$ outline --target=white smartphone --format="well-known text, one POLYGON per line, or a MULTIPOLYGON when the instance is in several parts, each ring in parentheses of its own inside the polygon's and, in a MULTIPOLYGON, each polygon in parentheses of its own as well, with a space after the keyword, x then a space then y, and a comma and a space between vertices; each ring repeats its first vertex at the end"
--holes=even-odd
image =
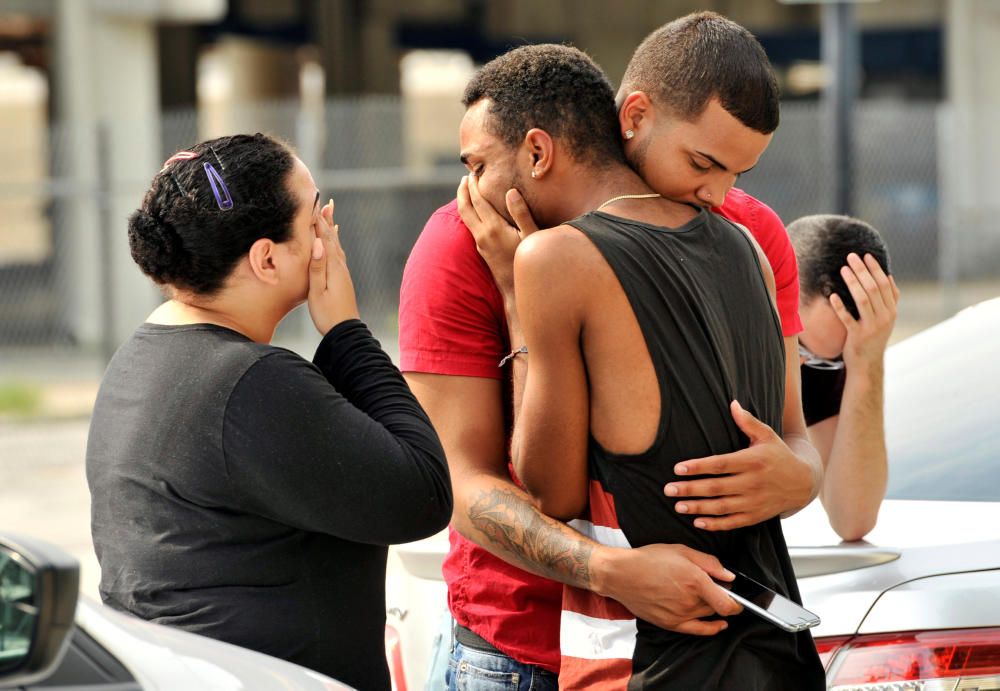
POLYGON ((821 620, 818 616, 787 598, 739 572, 735 572, 736 578, 731 583, 722 582, 718 583, 733 599, 749 610, 771 623, 789 632, 799 632, 819 624, 821 620))

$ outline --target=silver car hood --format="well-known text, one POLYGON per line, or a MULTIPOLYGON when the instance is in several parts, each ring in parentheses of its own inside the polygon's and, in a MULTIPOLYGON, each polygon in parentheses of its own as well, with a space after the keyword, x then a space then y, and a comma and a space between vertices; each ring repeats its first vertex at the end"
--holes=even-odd
MULTIPOLYGON (((884 501, 876 527, 864 542, 842 543, 830 527, 825 513, 818 501, 782 523, 797 574, 804 605, 819 615, 823 623, 813 630, 815 636, 845 635, 854 633, 942 627, 935 624, 934 605, 928 600, 931 590, 936 598, 948 602, 947 626, 977 626, 999 621, 1000 601, 989 603, 984 611, 983 599, 965 616, 956 613, 955 599, 962 588, 972 585, 967 578, 943 577, 947 574, 966 574, 1000 569, 1000 502, 884 501), (922 600, 924 607, 914 606, 922 600)), ((997 582, 997 574, 987 578, 973 577, 977 583, 997 582)))
POLYGON ((342 691, 351 688, 318 673, 266 655, 170 627, 150 623, 115 611, 82 595, 77 606, 76 623, 105 648, 127 668, 142 688, 150 690, 201 689, 208 691, 342 691))

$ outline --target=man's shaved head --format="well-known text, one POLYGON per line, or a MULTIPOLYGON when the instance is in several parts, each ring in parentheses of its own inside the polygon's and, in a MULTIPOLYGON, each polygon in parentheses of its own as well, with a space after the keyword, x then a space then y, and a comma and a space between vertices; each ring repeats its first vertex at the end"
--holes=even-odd
POLYGON ((712 98, 718 98, 723 108, 748 128, 767 135, 777 129, 779 122, 779 90, 766 53, 753 35, 745 28, 718 14, 711 12, 697 12, 673 21, 651 33, 636 50, 626 70, 618 95, 619 103, 628 94, 635 91, 645 91, 654 103, 666 106, 674 116, 684 120, 692 120, 702 113, 712 98))

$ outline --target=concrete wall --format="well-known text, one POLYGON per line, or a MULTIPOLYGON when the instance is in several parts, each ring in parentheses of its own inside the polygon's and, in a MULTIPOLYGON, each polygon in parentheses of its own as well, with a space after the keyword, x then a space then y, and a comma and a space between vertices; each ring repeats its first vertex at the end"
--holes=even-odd
POLYGON ((43 211, 48 201, 41 188, 48 176, 48 87, 44 76, 37 70, 21 66, 14 55, 0 54, 0 158, 3 162, 0 172, 0 187, 5 191, 0 196, 0 265, 25 262, 38 263, 52 255, 52 236, 43 211))
POLYGON ((940 132, 940 189, 942 197, 942 232, 949 242, 942 248, 942 267, 946 276, 954 273, 996 276, 1000 270, 1000 204, 996 191, 1000 185, 1000 126, 1000 59, 1000 3, 995 0, 950 0, 947 9, 946 38, 948 107, 943 111, 940 132))
POLYGON ((132 263, 127 245, 126 218, 137 206, 149 180, 162 162, 159 141, 160 100, 156 24, 161 21, 217 20, 225 8, 225 0, 57 0, 55 44, 56 122, 66 130, 66 178, 74 192, 59 212, 73 221, 62 252, 63 300, 69 305, 70 331, 79 343, 98 345, 104 335, 106 348, 122 341, 157 303, 157 292, 132 263), (98 196, 96 186, 103 179, 114 192, 110 197, 98 196))

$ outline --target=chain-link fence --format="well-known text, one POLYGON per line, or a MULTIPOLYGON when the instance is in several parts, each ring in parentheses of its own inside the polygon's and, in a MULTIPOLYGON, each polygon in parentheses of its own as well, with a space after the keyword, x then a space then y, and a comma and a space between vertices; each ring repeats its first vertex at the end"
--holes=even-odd
MULTIPOLYGON (((100 161, 112 156, 110 141, 125 123, 95 123, 92 128, 51 126, 34 145, 34 155, 43 157, 47 167, 46 175, 0 175, 0 355, 34 349, 68 351, 105 359, 120 339, 114 306, 129 287, 116 284, 111 264, 122 259, 108 247, 125 234, 125 220, 109 214, 110 199, 127 192, 137 207, 149 179, 110 182, 102 173, 105 166, 99 161, 96 179, 82 181, 69 175, 67 159, 81 149, 74 137, 91 136, 95 141, 88 147, 100 161), (78 202, 85 202, 98 210, 97 270, 80 271, 77 263, 83 261, 75 252, 80 230, 70 217, 78 202), (100 338, 86 340, 78 335, 80 294, 96 299, 87 312, 96 316, 100 338)), ((290 141, 310 166, 323 195, 336 199, 336 216, 358 294, 362 313, 390 349, 395 345, 399 283, 407 255, 429 214, 452 198, 462 169, 458 162, 419 168, 405 165, 403 145, 403 106, 398 99, 378 97, 328 103, 318 118, 306 118, 296 103, 278 103, 241 110, 235 119, 290 141)), ((163 114, 156 162, 198 141, 206 123, 192 110, 163 114)), ((297 310, 282 323, 277 340, 292 347, 314 340, 311 322, 303 310, 297 310)), ((3 148, 17 149, 22 133, 6 131, 0 139, 0 160, 7 158, 3 148)))
POLYGON ((71 288, 66 283, 67 274, 60 270, 66 259, 65 245, 62 241, 71 225, 60 202, 78 195, 95 195, 97 189, 75 189, 59 176, 59 162, 65 158, 66 138, 63 128, 53 127, 46 130, 6 130, 0 137, 0 159, 8 164, 0 166, 0 347, 71 344, 73 339, 67 327, 69 323, 59 298, 71 288), (23 164, 17 167, 11 166, 11 161, 23 164))
MULTIPOLYGON (((890 250, 893 268, 901 280, 936 280, 941 274, 938 249, 940 224, 937 151, 938 105, 933 103, 897 103, 872 102, 860 104, 855 113, 852 214, 869 222, 882 233, 890 250)), ((803 215, 835 212, 832 162, 825 111, 816 104, 794 103, 783 106, 781 125, 758 167, 738 184, 774 208, 787 224, 803 215)))
MULTIPOLYGON (((111 303, 122 296, 114 276, 136 269, 110 248, 125 228, 124 220, 108 213, 111 198, 125 194, 137 206, 148 179, 111 182, 98 164, 96 178, 85 180, 66 174, 70 149, 80 156, 82 136, 95 138, 88 148, 99 160, 108 156, 108 143, 125 123, 97 124, 90 128, 53 126, 32 138, 13 131, 0 135, 0 161, 23 160, 25 146, 34 146, 44 164, 42 172, 23 174, 0 165, 0 356, 15 349, 60 347, 105 357, 116 341, 111 303), (106 234, 97 251, 84 258, 79 255, 74 201, 88 200, 99 212, 98 232, 106 234), (80 336, 80 307, 90 307, 103 348, 80 336), (80 262, 97 262, 96 270, 80 271, 80 262)), ((239 121, 252 129, 272 132, 295 144, 324 195, 333 196, 363 314, 390 348, 395 345, 398 290, 403 267, 411 246, 430 213, 453 197, 461 168, 443 156, 419 168, 407 156, 406 104, 395 98, 378 98, 330 101, 311 116, 295 103, 279 103, 240 113, 239 121)), ((939 105, 864 103, 856 112, 855 213, 881 229, 889 245, 896 274, 903 280, 937 281, 944 273, 939 248, 945 239, 952 247, 959 239, 943 235, 939 209, 939 105)), ((782 111, 782 125, 759 166, 739 184, 771 205, 787 223, 804 214, 832 211, 832 174, 824 142, 824 114, 816 104, 788 103, 782 111)), ((199 132, 211 127, 202 114, 187 111, 163 114, 160 124, 159 160, 199 140, 199 132)), ((312 336, 307 315, 293 314, 279 330, 279 340, 292 343, 312 336)))

